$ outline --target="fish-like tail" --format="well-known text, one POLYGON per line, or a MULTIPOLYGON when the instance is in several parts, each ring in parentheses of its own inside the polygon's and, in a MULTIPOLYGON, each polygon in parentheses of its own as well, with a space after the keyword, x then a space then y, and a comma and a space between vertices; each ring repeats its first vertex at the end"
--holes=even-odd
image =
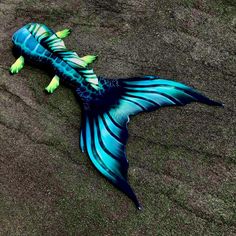
POLYGON ((104 95, 99 99, 93 100, 89 102, 84 106, 84 110, 80 142, 82 151, 86 151, 95 167, 111 182, 133 200, 137 208, 141 210, 141 206, 134 192, 130 186, 127 178, 128 164, 125 148, 128 136, 127 125, 129 121, 129 116, 145 111, 151 111, 166 106, 182 106, 192 102, 200 102, 208 105, 217 106, 222 106, 222 103, 210 99, 200 93, 196 90, 181 83, 163 79, 155 76, 147 76, 145 77, 140 77, 125 79, 114 80, 99 78, 99 83, 105 90, 104 95))

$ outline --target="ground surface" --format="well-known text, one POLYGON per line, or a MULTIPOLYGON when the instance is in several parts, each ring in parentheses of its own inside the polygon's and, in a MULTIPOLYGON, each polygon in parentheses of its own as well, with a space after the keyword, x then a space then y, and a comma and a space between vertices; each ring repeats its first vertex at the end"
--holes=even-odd
POLYGON ((236 126, 236 91, 236 6, 235 1, 169 0, 128 0, 89 0, 83 1, 71 0, 45 1, 0 0, 0 7, 0 126, 0 235, 236 235, 236 229, 236 166, 235 132, 236 126), (226 103, 224 109, 195 104, 180 108, 167 108, 134 117, 129 125, 129 138, 127 149, 130 164, 129 177, 131 183, 144 207, 142 212, 136 210, 132 202, 103 178, 93 167, 87 155, 79 151, 79 134, 81 111, 71 91, 67 88, 61 87, 52 95, 44 94, 43 89, 51 79, 46 72, 27 65, 19 75, 9 76, 8 68, 14 60, 11 50, 11 35, 18 28, 31 21, 44 23, 56 30, 68 27, 73 29, 73 34, 65 41, 67 46, 82 55, 95 53, 100 57, 94 65, 95 73, 108 77, 127 77, 137 75, 156 74, 171 78, 195 87, 212 98, 226 103))

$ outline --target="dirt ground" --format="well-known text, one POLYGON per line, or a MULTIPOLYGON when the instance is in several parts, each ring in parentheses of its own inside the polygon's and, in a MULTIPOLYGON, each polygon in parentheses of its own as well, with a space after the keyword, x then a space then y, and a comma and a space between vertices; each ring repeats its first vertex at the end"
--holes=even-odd
POLYGON ((84 1, 76 0, 39 1, 33 0, 0 0, 0 150, 0 235, 174 235, 236 235, 236 118, 236 79, 236 0, 127 0, 88 0, 84 1), (93 67, 97 74, 110 78, 143 75, 161 75, 197 88, 212 99, 223 101, 225 108, 211 107, 199 104, 191 104, 184 107, 166 108, 132 117, 129 127, 129 136, 127 151, 130 165, 129 172, 129 180, 144 207, 143 211, 138 211, 127 197, 115 188, 98 173, 92 165, 87 154, 82 154, 79 147, 79 132, 81 117, 81 110, 72 92, 67 88, 62 86, 52 95, 48 95, 43 91, 51 79, 45 71, 27 65, 18 75, 11 76, 7 70, 13 62, 11 34, 28 22, 44 23, 55 30, 70 28, 74 31, 65 41, 68 48, 76 51, 80 55, 95 54, 99 56, 93 67))

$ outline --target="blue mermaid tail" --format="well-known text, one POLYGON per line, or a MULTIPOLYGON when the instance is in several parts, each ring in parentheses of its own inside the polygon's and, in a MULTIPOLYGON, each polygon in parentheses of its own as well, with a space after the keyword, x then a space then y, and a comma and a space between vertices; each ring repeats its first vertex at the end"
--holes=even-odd
POLYGON ((108 180, 126 194, 135 204, 138 209, 142 208, 134 192, 130 186, 127 179, 128 163, 126 153, 126 145, 128 137, 127 125, 129 121, 129 116, 144 112, 152 111, 165 106, 182 106, 192 102, 198 102, 214 106, 223 106, 220 102, 214 101, 201 94, 196 90, 178 82, 163 79, 157 76, 150 76, 122 79, 106 79, 101 77, 97 77, 93 70, 89 68, 89 64, 95 60, 96 56, 88 55, 80 58, 77 53, 67 50, 62 39, 70 34, 70 30, 66 29, 55 33, 45 25, 34 23, 30 23, 18 30, 13 36, 12 40, 19 57, 10 69, 12 74, 18 73, 23 68, 25 61, 35 62, 38 65, 46 65, 54 76, 51 82, 45 89, 51 94, 61 83, 69 85, 75 92, 76 96, 82 101, 83 117, 80 138, 80 142, 81 150, 87 152, 92 162, 99 172, 105 176, 108 180))
MULTIPOLYGON (((158 108, 169 106, 182 106, 192 102, 200 102, 208 105, 217 106, 222 106, 222 104, 212 100, 202 95, 197 91, 183 84, 172 81, 161 79, 155 76, 145 76, 147 77, 113 80, 108 80, 105 82, 110 83, 110 93, 107 98, 112 97, 112 104, 105 99, 97 104, 96 101, 91 101, 84 110, 83 117, 83 125, 81 131, 81 137, 80 141, 82 151, 87 151, 91 160, 97 169, 110 181, 128 196, 132 199, 138 209, 142 208, 134 192, 128 183, 127 178, 128 164, 125 147, 127 142, 128 134, 127 125, 129 121, 129 116, 138 114, 140 112, 152 111, 158 108)), ((102 81, 105 79, 99 79, 102 81)))

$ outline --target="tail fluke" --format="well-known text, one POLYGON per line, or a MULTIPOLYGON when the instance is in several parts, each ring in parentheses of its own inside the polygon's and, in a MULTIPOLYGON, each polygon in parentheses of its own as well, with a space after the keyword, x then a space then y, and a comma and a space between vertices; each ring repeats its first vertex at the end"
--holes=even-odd
POLYGON ((132 199, 135 204, 137 208, 141 208, 136 196, 127 181, 128 162, 126 157, 125 148, 127 137, 128 132, 126 126, 121 126, 113 120, 112 116, 112 112, 107 112, 103 114, 97 114, 89 112, 84 112, 84 125, 81 131, 81 144, 87 152, 92 162, 99 171, 110 181, 130 198, 132 199))
POLYGON ((183 84, 172 81, 162 79, 152 76, 146 77, 115 80, 110 80, 99 78, 99 82, 105 90, 105 95, 91 102, 84 107, 83 122, 81 132, 81 147, 84 152, 86 150, 92 162, 99 171, 110 181, 133 200, 138 209, 142 208, 134 192, 128 183, 127 178, 128 164, 125 148, 128 136, 127 125, 129 121, 129 116, 144 111, 149 111, 166 106, 179 105, 184 105, 191 102, 199 102, 215 106, 222 106, 221 103, 211 100, 194 89, 183 84))
POLYGON ((203 95, 196 90, 181 83, 163 79, 155 76, 145 76, 147 77, 139 78, 125 79, 120 81, 121 86, 124 88, 124 97, 132 101, 132 102, 136 102, 141 106, 143 106, 143 110, 149 111, 150 110, 166 106, 182 106, 192 102, 198 102, 214 106, 222 106, 222 104, 218 102, 212 100, 203 95))

